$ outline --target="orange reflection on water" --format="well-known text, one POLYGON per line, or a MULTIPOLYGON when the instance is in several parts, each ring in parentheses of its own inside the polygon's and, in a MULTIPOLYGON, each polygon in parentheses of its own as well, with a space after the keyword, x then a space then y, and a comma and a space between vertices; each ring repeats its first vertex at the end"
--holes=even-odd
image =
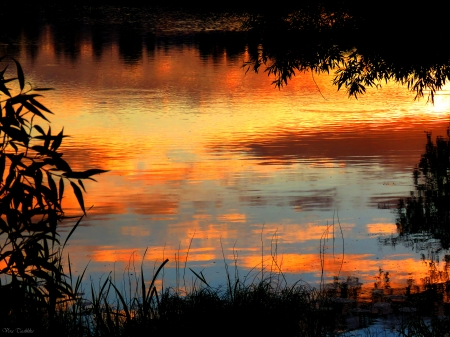
MULTIPOLYGON (((273 224, 268 224, 263 227, 267 237, 275 241, 280 240, 286 243, 296 243, 311 240, 326 240, 341 237, 340 231, 351 231, 355 225, 353 224, 318 225, 317 223, 310 223, 300 224, 290 223, 289 225, 273 224)), ((256 235, 261 233, 261 230, 254 229, 253 232, 256 235)))
POLYGON ((367 230, 368 234, 379 234, 384 235, 388 234, 395 233, 397 232, 397 228, 396 224, 388 223, 377 223, 373 224, 367 224, 367 230))
MULTIPOLYGON (((267 256, 263 258, 265 269, 277 272, 281 269, 284 273, 291 273, 299 275, 311 273, 319 277, 323 269, 325 278, 331 279, 334 276, 340 276, 345 278, 348 276, 356 276, 364 283, 371 285, 375 278, 379 273, 380 268, 384 271, 390 272, 391 280, 391 286, 396 287, 404 287, 407 281, 411 276, 412 271, 417 275, 425 276, 429 271, 429 267, 427 263, 421 263, 410 257, 404 258, 398 255, 393 255, 384 260, 373 260, 373 254, 345 254, 343 263, 342 257, 337 254, 326 253, 323 257, 318 254, 281 254, 275 257, 267 256)), ((255 255, 248 255, 239 257, 238 265, 247 268, 261 269, 262 261, 262 257, 260 253, 255 255)), ((233 258, 230 254, 229 258, 233 258)))
MULTIPOLYGON (((189 261, 209 261, 216 258, 214 247, 195 248, 185 249, 170 248, 162 246, 152 246, 152 248, 146 252, 145 259, 147 261, 161 261, 167 258, 173 263, 176 261, 183 261, 188 257, 189 261)), ((143 257, 143 251, 132 249, 112 249, 112 247, 107 246, 105 247, 99 247, 91 252, 91 256, 93 261, 100 262, 117 262, 128 263, 132 258, 135 261, 141 261, 143 257)))
POLYGON ((231 222, 231 223, 235 222, 244 223, 247 221, 246 218, 246 214, 238 213, 232 213, 230 214, 226 214, 220 215, 217 219, 224 222, 231 222))
MULTIPOLYGON (((179 241, 182 246, 188 246, 191 239, 215 239, 217 244, 220 239, 237 238, 239 235, 239 230, 231 226, 227 223, 205 223, 201 220, 194 220, 192 221, 188 221, 175 225, 170 226, 167 231, 169 236, 179 238, 184 238, 179 241), (187 233, 189 237, 186 237, 186 233, 187 233)), ((220 246, 219 243, 216 247, 220 246)))

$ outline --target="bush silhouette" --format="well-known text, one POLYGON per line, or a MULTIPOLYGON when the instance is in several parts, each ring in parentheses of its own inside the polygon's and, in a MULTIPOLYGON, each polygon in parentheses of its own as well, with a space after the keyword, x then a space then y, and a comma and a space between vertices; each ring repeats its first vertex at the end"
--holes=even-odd
POLYGON ((94 179, 90 176, 107 171, 98 169, 92 169, 81 172, 74 172, 63 157, 63 153, 58 151, 65 136, 62 129, 57 135, 53 134, 50 125, 46 132, 36 121, 49 122, 47 116, 53 113, 38 101, 41 92, 51 88, 38 88, 26 83, 22 69, 18 61, 4 56, 0 60, 6 67, 0 71, 0 110, 0 137, 2 141, 0 151, 0 295, 2 302, 0 309, 0 320, 11 323, 20 318, 21 324, 33 325, 33 321, 42 323, 43 319, 51 326, 57 304, 76 296, 62 268, 61 253, 65 244, 86 213, 83 199, 84 179, 94 179), (78 220, 63 245, 59 244, 58 223, 67 218, 61 205, 67 183, 71 187, 83 213, 78 220), (15 66, 16 77, 6 78, 10 66, 15 66), (14 85, 16 89, 10 89, 6 85, 14 85))

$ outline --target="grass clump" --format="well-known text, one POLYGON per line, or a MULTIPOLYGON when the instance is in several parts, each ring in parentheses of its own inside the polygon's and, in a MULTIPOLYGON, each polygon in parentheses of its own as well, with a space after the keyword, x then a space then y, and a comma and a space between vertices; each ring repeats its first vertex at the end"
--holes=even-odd
POLYGON ((134 336, 144 334, 158 336, 163 335, 222 336, 275 335, 292 336, 332 336, 338 326, 339 310, 333 310, 333 301, 314 288, 299 282, 289 287, 275 274, 258 281, 247 284, 237 279, 226 286, 214 288, 208 285, 203 275, 199 285, 195 285, 189 290, 169 287, 158 292, 154 282, 168 259, 160 267, 147 288, 141 275, 132 294, 125 294, 119 290, 110 277, 104 281, 98 293, 91 285, 92 301, 81 300, 68 302, 57 312, 59 328, 69 331, 71 336, 134 336))
POLYGON ((302 285, 281 288, 270 277, 255 283, 247 285, 237 280, 232 288, 228 287, 224 290, 207 287, 196 289, 184 296, 177 292, 167 290, 162 296, 158 314, 155 321, 158 332, 169 331, 174 334, 190 332, 204 336, 209 335, 253 335, 257 334, 262 335, 311 336, 325 336, 331 333, 335 328, 334 317, 330 317, 330 312, 320 310, 316 305, 320 300, 317 292, 302 285))
MULTIPOLYGON (((165 335, 210 336, 251 336, 255 335, 268 336, 272 335, 289 336, 357 336, 361 330, 349 331, 345 320, 352 315, 351 311, 358 306, 357 301, 344 301, 353 298, 350 291, 342 291, 343 285, 337 280, 332 285, 341 292, 330 291, 329 287, 314 288, 303 282, 288 285, 281 272, 269 271, 263 279, 261 271, 251 282, 242 281, 237 276, 232 281, 227 269, 227 282, 225 286, 213 287, 208 283, 203 273, 197 273, 191 269, 195 277, 192 287, 169 287, 157 289, 157 280, 168 262, 166 259, 160 266, 149 283, 143 279, 143 266, 139 274, 134 273, 134 281, 129 278, 127 290, 119 290, 119 286, 112 279, 111 275, 99 285, 98 290, 91 284, 89 301, 84 295, 81 283, 84 273, 72 285, 75 296, 60 302, 56 309, 51 325, 47 324, 48 320, 48 313, 42 311, 35 319, 35 323, 43 326, 41 331, 50 335, 64 332, 68 336, 138 336, 142 335, 155 336, 165 335)), ((450 321, 449 316, 430 315, 432 309, 427 305, 433 303, 436 296, 430 296, 430 290, 408 295, 402 307, 415 308, 420 310, 402 314, 397 307, 391 315, 395 322, 395 328, 382 331, 390 336, 447 336, 450 329, 450 321)), ((16 317, 8 324, 20 324, 22 318, 16 317)), ((374 322, 379 318, 369 314, 369 321, 374 322)), ((366 336, 373 335, 374 331, 368 327, 366 336)), ((27 317, 36 314, 30 310, 27 317)))

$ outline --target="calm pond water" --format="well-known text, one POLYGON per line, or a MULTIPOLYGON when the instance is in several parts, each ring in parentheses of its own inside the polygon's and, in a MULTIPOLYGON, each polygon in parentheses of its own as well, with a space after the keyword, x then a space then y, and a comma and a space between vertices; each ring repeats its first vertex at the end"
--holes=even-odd
MULTIPOLYGON (((85 205, 93 207, 71 238, 67 247, 74 274, 80 274, 88 264, 86 280, 104 280, 111 270, 119 280, 130 263, 138 270, 144 257, 145 277, 149 281, 154 268, 166 258, 171 259, 165 272, 165 283, 175 285, 178 258, 183 279, 184 265, 204 274, 211 284, 225 284, 224 260, 233 268, 235 259, 242 275, 257 276, 263 260, 266 271, 277 269, 270 255, 275 253, 277 262, 290 281, 302 279, 312 284, 319 283, 324 270, 325 278, 355 276, 370 287, 381 269, 390 273, 392 286, 404 287, 410 277, 419 282, 429 271, 427 251, 414 250, 401 244, 394 247, 380 243, 380 239, 396 235, 395 208, 399 198, 408 196, 413 189, 412 173, 426 147, 426 130, 435 135, 446 135, 450 97, 445 89, 436 96, 434 106, 414 97, 405 87, 390 83, 378 90, 372 89, 356 101, 331 85, 332 76, 299 73, 283 90, 275 89, 266 74, 245 73, 242 65, 247 56, 244 36, 239 30, 240 15, 229 14, 212 18, 174 12, 164 14, 142 13, 131 24, 123 18, 131 13, 108 13, 116 18, 101 23, 83 22, 43 26, 32 36, 25 34, 16 37, 12 44, 0 46, 0 54, 11 53, 22 63, 28 81, 38 86, 55 87, 42 100, 55 114, 51 119, 53 131, 62 128, 69 135, 62 147, 67 161, 76 169, 101 168, 111 171, 97 177, 98 182, 86 182, 85 205), (325 255, 322 269, 321 252, 325 255)), ((75 198, 68 193, 62 205, 79 215, 75 198)), ((189 281, 195 276, 187 269, 185 277, 189 281)), ((63 236, 71 229, 66 226, 63 236)), ((444 258, 442 253, 433 260, 444 258)))

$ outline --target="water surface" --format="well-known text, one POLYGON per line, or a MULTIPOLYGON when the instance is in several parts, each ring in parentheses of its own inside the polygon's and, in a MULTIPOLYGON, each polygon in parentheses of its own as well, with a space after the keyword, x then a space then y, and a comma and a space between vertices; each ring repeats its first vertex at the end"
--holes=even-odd
MULTIPOLYGON (((239 16, 227 15, 218 21, 191 16, 181 21, 179 14, 173 13, 162 20, 157 15, 132 27, 118 21, 105 26, 86 23, 72 29, 44 25, 33 41, 25 35, 17 38, 14 46, 0 46, 0 53, 13 53, 22 64, 28 81, 36 85, 55 87, 41 100, 56 114, 51 118, 53 130, 63 128, 72 138, 66 138, 62 150, 74 169, 100 168, 112 170, 98 177, 98 182, 86 182, 85 205, 94 206, 70 240, 67 248, 75 273, 81 273, 89 262, 86 279, 99 280, 113 270, 119 279, 129 263, 138 267, 144 258, 149 280, 154 266, 169 258, 165 282, 174 285, 177 259, 203 274, 213 284, 224 284, 224 261, 233 266, 235 259, 243 274, 255 275, 263 264, 267 270, 281 268, 290 281, 301 279, 314 284, 324 278, 356 276, 366 285, 371 285, 381 269, 390 272, 393 284, 404 287, 409 277, 420 281, 428 272, 429 266, 421 260, 426 251, 417 251, 401 245, 393 247, 380 244, 378 239, 396 235, 395 208, 399 198, 407 196, 413 189, 412 172, 425 148, 427 132, 443 136, 447 128, 450 99, 445 90, 436 95, 434 107, 423 100, 413 101, 414 95, 404 87, 389 83, 381 89, 369 91, 356 101, 331 85, 332 75, 299 74, 282 90, 275 89, 266 74, 245 73, 242 65, 247 56, 244 39, 238 28, 239 16)), ((79 212, 75 198, 68 193, 62 204, 73 213, 79 212)), ((185 279, 194 277, 188 270, 185 279)))

